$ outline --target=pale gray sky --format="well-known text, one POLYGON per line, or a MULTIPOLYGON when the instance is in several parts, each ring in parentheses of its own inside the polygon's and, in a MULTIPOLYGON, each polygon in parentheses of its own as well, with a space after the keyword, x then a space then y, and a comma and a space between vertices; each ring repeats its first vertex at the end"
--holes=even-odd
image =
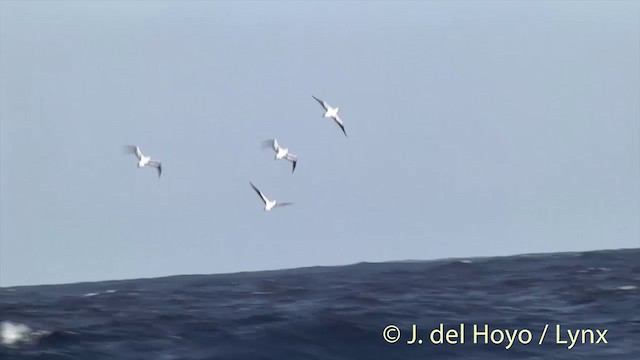
POLYGON ((282 1, 85 1, 0 1, 0 286, 243 271, 360 262, 640 247, 640 1, 282 1), (132 142, 164 162, 161 180, 153 169, 137 169, 134 157, 123 155, 122 147, 132 142), (259 145, 273 136, 300 156, 296 173, 259 145), (322 110, 311 94, 340 107, 349 139, 329 120, 321 118, 322 110), (297 204, 265 214, 249 180, 272 197, 297 204))

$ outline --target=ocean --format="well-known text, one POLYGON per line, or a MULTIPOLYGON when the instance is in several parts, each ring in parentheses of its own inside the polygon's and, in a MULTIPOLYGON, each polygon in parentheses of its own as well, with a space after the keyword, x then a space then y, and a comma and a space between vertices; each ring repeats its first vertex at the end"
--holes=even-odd
POLYGON ((317 359, 328 360, 363 359, 640 359, 640 249, 529 255, 503 257, 374 263, 215 275, 189 275, 158 278, 57 285, 0 288, 0 359, 116 359, 183 360, 210 359, 317 359))

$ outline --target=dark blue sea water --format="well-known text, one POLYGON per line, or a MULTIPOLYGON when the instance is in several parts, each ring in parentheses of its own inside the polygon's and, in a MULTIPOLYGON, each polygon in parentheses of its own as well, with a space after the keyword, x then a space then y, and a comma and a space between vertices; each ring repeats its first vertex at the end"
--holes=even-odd
MULTIPOLYGON (((0 359, 151 359, 324 359, 640 359, 640 249, 627 250, 414 262, 366 263, 337 267, 316 267, 290 270, 222 275, 202 275, 50 286, 0 288, 0 359), (382 331, 390 324, 398 327, 400 338, 394 343, 385 342, 382 331), (446 337, 448 329, 450 343, 436 344, 441 338, 434 331, 441 323, 446 337), (572 348, 568 331, 579 333, 577 341, 572 348), (517 334, 510 348, 507 334, 517 334), (413 341, 413 324, 417 326, 418 337, 413 341), (541 346, 539 341, 547 324, 547 331, 541 346), (489 336, 486 343, 483 334, 486 324, 489 336), (464 343, 460 343, 462 323, 464 343), (474 324, 480 333, 474 335, 474 324)), ((398 332, 390 327, 389 336, 396 337, 398 332)))

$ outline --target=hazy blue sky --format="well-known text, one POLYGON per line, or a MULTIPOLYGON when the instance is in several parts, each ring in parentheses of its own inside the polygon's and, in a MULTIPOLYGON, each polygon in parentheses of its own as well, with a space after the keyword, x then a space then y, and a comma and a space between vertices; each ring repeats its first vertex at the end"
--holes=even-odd
POLYGON ((325 1, 235 1, 116 1, 4 1, 0 1, 0 286, 257 270, 361 262, 640 247, 640 1, 325 1), (296 173, 260 146, 262 141, 273 136, 300 156, 296 173), (137 169, 135 158, 122 152, 125 144, 135 144, 164 163, 162 179, 151 169, 137 169), (340 107, 348 138, 323 113, 311 94, 340 107), (275 199, 297 203, 266 213, 249 180, 275 199))

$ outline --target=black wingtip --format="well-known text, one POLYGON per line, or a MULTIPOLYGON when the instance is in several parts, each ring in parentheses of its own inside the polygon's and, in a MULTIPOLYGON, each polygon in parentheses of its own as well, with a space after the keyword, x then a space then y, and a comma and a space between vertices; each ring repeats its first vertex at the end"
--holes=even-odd
POLYGON ((344 127, 345 126, 340 125, 340 127, 346 137, 348 137, 348 136, 344 127))

